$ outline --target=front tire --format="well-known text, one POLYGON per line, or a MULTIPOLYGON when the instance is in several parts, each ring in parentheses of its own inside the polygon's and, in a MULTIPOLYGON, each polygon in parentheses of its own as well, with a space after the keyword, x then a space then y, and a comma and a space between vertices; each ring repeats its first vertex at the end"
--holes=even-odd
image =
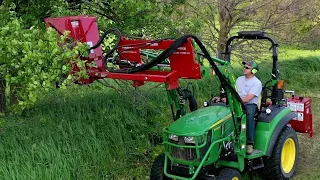
POLYGON ((237 170, 229 168, 225 168, 221 170, 217 179, 218 180, 241 180, 242 178, 241 174, 237 170))
POLYGON ((171 178, 166 177, 164 173, 164 166, 165 156, 164 154, 160 154, 160 155, 156 157, 155 161, 153 163, 151 170, 150 176, 150 180, 170 180, 171 178))
POLYGON ((278 180, 282 179, 286 180, 291 178, 293 175, 295 171, 297 164, 298 151, 299 149, 298 144, 298 140, 296 132, 290 127, 289 126, 285 126, 279 136, 273 150, 271 157, 265 160, 265 166, 262 170, 261 173, 263 178, 273 180, 278 180))

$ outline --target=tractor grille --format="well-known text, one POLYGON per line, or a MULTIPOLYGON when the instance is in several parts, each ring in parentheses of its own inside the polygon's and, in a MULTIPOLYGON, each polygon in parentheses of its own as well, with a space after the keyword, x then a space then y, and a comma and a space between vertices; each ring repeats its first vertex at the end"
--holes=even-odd
POLYGON ((196 150, 193 148, 183 148, 171 147, 171 155, 175 158, 185 160, 191 161, 197 158, 196 154, 196 150))
MULTIPOLYGON (((191 161, 197 158, 196 153, 196 149, 194 148, 180 148, 172 146, 170 148, 170 152, 173 157, 179 159, 191 161)), ((170 140, 171 143, 182 145, 193 145, 191 144, 185 144, 184 139, 183 137, 179 137, 178 140, 178 141, 179 142, 170 140)))
MULTIPOLYGON (((188 161, 192 161, 196 159, 197 159, 196 150, 195 148, 180 148, 172 146, 170 146, 170 154, 175 158, 184 160, 188 161)), ((200 149, 200 161, 204 157, 211 143, 211 130, 208 135, 208 139, 209 139, 206 145, 200 149)), ((184 141, 184 139, 181 135, 179 138, 178 136, 178 141, 169 140, 171 143, 181 145, 187 145, 194 146, 194 144, 186 144, 184 141)))

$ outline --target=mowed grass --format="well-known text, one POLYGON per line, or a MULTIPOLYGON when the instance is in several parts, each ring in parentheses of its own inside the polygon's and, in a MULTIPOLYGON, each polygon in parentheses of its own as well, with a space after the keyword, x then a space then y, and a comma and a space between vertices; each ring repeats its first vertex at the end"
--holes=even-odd
MULTIPOLYGON (((89 86, 74 86, 65 91, 59 90, 43 96, 36 106, 26 111, 20 116, 5 117, 0 120, 1 127, 0 132, 0 179, 16 180, 41 179, 119 179, 148 179, 149 170, 154 158, 162 149, 158 138, 161 134, 161 128, 168 125, 173 121, 163 86, 157 87, 153 84, 137 89, 130 88, 128 84, 124 84, 120 94, 115 91, 96 84, 89 86)), ((300 148, 297 172, 293 179, 320 179, 320 158, 318 154, 320 150, 320 134, 316 131, 320 124, 320 95, 319 86, 320 78, 319 74, 320 64, 319 56, 307 55, 303 56, 294 56, 280 61, 281 76, 286 82, 287 89, 296 91, 296 94, 312 98, 313 102, 314 138, 310 139, 307 135, 299 134, 299 144, 300 148)), ((216 95, 218 87, 214 78, 208 78, 194 83, 197 98, 202 101, 209 98, 211 93, 216 95)), ((265 82, 271 78, 271 63, 262 63, 258 76, 265 82)), ((254 175, 246 173, 246 179, 259 179, 254 175)), ((238 68, 237 75, 242 72, 238 68)), ((305 54, 299 51, 295 54, 305 54)))
POLYGON ((320 50, 302 50, 288 49, 284 49, 280 47, 279 50, 279 57, 280 61, 294 60, 299 58, 314 57, 320 57, 320 50))

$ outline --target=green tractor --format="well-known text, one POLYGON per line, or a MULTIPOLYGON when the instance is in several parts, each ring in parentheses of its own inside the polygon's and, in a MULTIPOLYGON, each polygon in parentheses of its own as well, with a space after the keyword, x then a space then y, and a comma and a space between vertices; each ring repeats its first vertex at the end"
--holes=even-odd
MULTIPOLYGON (((284 98, 284 91, 279 79, 279 74, 277 65, 278 57, 277 51, 278 45, 276 41, 259 31, 238 32, 238 36, 231 37, 227 42, 225 61, 211 56, 198 38, 192 35, 185 35, 174 41, 170 39, 146 40, 140 39, 136 40, 123 36, 119 30, 113 28, 108 30, 99 38, 99 33, 95 17, 81 16, 68 16, 70 17, 47 18, 45 20, 47 27, 51 27, 61 34, 70 30, 70 39, 90 45, 89 57, 80 57, 88 63, 95 63, 96 66, 87 66, 88 78, 79 79, 76 83, 81 84, 90 84, 96 80, 106 78, 126 80, 132 80, 135 87, 143 85, 148 81, 152 82, 165 83, 170 104, 175 122, 163 130, 163 140, 165 153, 158 156, 155 160, 151 170, 151 180, 170 179, 197 179, 202 178, 235 179, 241 179, 240 173, 247 167, 252 170, 258 169, 266 179, 289 179, 295 171, 297 165, 298 149, 298 141, 296 132, 308 132, 311 138, 313 133, 312 126, 311 99, 293 96, 290 100, 284 98), (230 62, 231 56, 231 44, 234 39, 247 40, 267 40, 271 42, 273 54, 273 64, 270 81, 266 82, 262 92, 262 98, 259 112, 256 116, 256 122, 254 151, 251 155, 246 155, 246 107, 236 91, 235 78, 230 62), (194 52, 194 44, 203 52, 202 56, 209 61, 210 65, 220 82, 220 86, 225 90, 227 104, 215 103, 207 103, 207 107, 197 109, 197 104, 190 90, 179 87, 179 79, 200 79, 209 74, 210 67, 204 66, 202 59, 196 57, 200 54, 194 52), (115 34, 118 38, 115 46, 110 51, 103 53, 101 45, 106 36, 111 33, 115 34), (186 113, 186 100, 189 100, 190 113, 186 113), (177 110, 176 115, 173 110, 174 105, 177 110), (269 106, 266 101, 271 102, 269 106)), ((78 66, 74 64, 72 74, 79 70, 78 66)))
POLYGON ((242 179, 240 172, 246 169, 253 170, 258 170, 262 177, 268 179, 290 179, 293 175, 297 166, 298 152, 299 152, 297 135, 294 129, 287 123, 295 117, 291 109, 285 106, 284 90, 278 86, 279 78, 279 73, 277 64, 278 58, 278 46, 277 42, 260 31, 249 31, 245 32, 239 32, 238 36, 234 36, 228 39, 226 49, 226 60, 221 60, 217 58, 211 58, 219 67, 211 63, 213 69, 226 93, 227 104, 215 103, 209 103, 206 107, 196 110, 185 115, 181 114, 170 126, 163 129, 163 141, 165 152, 157 157, 152 165, 150 179, 154 180, 171 179, 179 179, 183 180, 198 179, 208 179, 235 180, 242 179), (264 85, 261 97, 262 97, 258 114, 256 114, 256 122, 254 151, 251 155, 246 154, 246 111, 245 106, 236 91, 235 78, 230 62, 231 56, 231 44, 234 39, 253 40, 267 40, 271 42, 273 54, 273 64, 271 80, 264 85), (272 103, 268 106, 267 101, 272 103))

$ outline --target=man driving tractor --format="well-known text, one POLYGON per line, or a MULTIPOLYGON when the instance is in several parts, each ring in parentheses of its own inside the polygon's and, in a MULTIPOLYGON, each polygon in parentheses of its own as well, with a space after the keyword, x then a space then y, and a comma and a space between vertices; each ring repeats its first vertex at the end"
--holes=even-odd
MULTIPOLYGON (((237 90, 239 95, 244 103, 245 103, 247 111, 247 146, 247 154, 251 154, 253 151, 254 136, 255 128, 254 115, 257 113, 258 109, 259 100, 262 89, 262 84, 260 80, 255 76, 259 69, 258 65, 254 60, 246 62, 242 62, 243 66, 243 76, 238 77, 236 81, 237 90)), ((219 102, 226 103, 226 98, 221 96, 222 97, 215 97, 211 100, 215 103, 219 102)), ((224 92, 223 88, 222 89, 224 92)))
POLYGON ((254 61, 249 61, 247 62, 242 62, 243 66, 244 64, 243 71, 243 76, 238 77, 236 81, 236 85, 238 90, 238 93, 244 103, 245 103, 247 111, 247 133, 246 131, 247 137, 247 154, 251 154, 253 151, 254 135, 255 129, 254 116, 258 110, 258 105, 260 96, 262 89, 262 84, 260 80, 255 76, 259 69, 258 64, 254 61))

